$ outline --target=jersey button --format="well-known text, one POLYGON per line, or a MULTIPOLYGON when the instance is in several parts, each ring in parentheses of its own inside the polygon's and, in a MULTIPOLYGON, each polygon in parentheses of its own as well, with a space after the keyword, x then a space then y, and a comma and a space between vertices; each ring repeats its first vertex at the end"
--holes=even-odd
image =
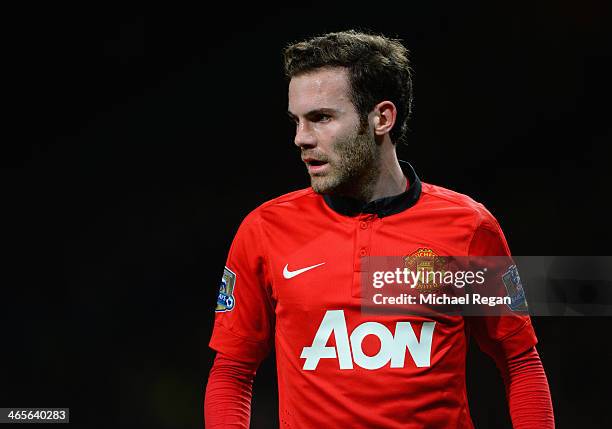
POLYGON ((367 254, 367 250, 365 248, 361 248, 359 254, 361 256, 366 256, 367 254))
POLYGON ((363 221, 361 221, 360 224, 361 229, 367 229, 368 226, 367 222, 363 221))

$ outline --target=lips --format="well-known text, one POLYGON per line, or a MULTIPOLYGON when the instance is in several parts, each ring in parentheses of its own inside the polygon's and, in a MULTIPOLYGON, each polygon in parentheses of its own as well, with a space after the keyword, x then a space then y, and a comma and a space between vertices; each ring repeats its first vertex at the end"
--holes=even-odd
POLYGON ((303 160, 307 165, 318 166, 328 163, 327 162, 322 160, 311 158, 306 158, 303 160))
POLYGON ((309 157, 305 158, 303 158, 304 163, 307 165, 308 170, 311 174, 324 172, 323 171, 329 166, 328 162, 320 159, 309 157))

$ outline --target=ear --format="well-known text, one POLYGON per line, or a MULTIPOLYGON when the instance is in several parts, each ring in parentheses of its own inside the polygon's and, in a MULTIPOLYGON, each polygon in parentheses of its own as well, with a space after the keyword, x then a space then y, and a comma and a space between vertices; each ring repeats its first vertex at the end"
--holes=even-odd
POLYGON ((382 101, 375 106, 370 114, 373 120, 373 128, 375 135, 382 136, 390 132, 395 123, 397 115, 397 110, 395 105, 390 101, 382 101))

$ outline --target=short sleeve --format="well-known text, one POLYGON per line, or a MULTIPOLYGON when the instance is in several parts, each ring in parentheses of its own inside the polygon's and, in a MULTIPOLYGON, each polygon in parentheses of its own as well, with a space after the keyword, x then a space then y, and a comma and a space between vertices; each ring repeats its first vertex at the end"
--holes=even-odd
MULTIPOLYGON (((500 316, 484 316, 466 317, 468 329, 475 338, 480 348, 489 355, 500 353, 507 357, 513 357, 529 349, 538 343, 528 314, 509 312, 509 314, 500 316)), ((498 223, 488 211, 476 229, 468 249, 469 256, 510 256, 510 251, 503 233, 498 223)), ((502 280, 500 276, 500 285, 502 280)))
POLYGON ((213 331, 209 346, 216 351, 221 352, 239 361, 251 363, 258 363, 265 358, 270 351, 273 340, 274 322, 274 309, 261 228, 260 219, 256 212, 251 212, 241 224, 231 245, 223 275, 220 283, 213 331))

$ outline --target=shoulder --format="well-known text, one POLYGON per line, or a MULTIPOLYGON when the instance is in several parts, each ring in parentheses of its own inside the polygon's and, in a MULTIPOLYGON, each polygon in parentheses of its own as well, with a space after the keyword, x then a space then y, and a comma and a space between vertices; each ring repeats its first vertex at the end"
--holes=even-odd
POLYGON ((284 194, 263 203, 251 211, 245 218, 243 222, 248 224, 255 223, 260 223, 268 219, 283 216, 302 214, 306 213, 310 209, 316 206, 320 205, 320 196, 314 192, 312 188, 309 187, 284 194))
POLYGON ((471 219, 475 228, 481 227, 490 228, 496 228, 497 221, 493 215, 484 205, 465 194, 439 186, 427 183, 422 183, 422 193, 419 202, 423 209, 434 211, 441 214, 447 212, 450 216, 457 217, 467 217, 471 219))
POLYGON ((272 211, 281 207, 289 205, 305 205, 311 203, 313 198, 314 198, 318 195, 309 187, 284 194, 273 199, 267 201, 262 204, 255 210, 262 211, 272 211))

